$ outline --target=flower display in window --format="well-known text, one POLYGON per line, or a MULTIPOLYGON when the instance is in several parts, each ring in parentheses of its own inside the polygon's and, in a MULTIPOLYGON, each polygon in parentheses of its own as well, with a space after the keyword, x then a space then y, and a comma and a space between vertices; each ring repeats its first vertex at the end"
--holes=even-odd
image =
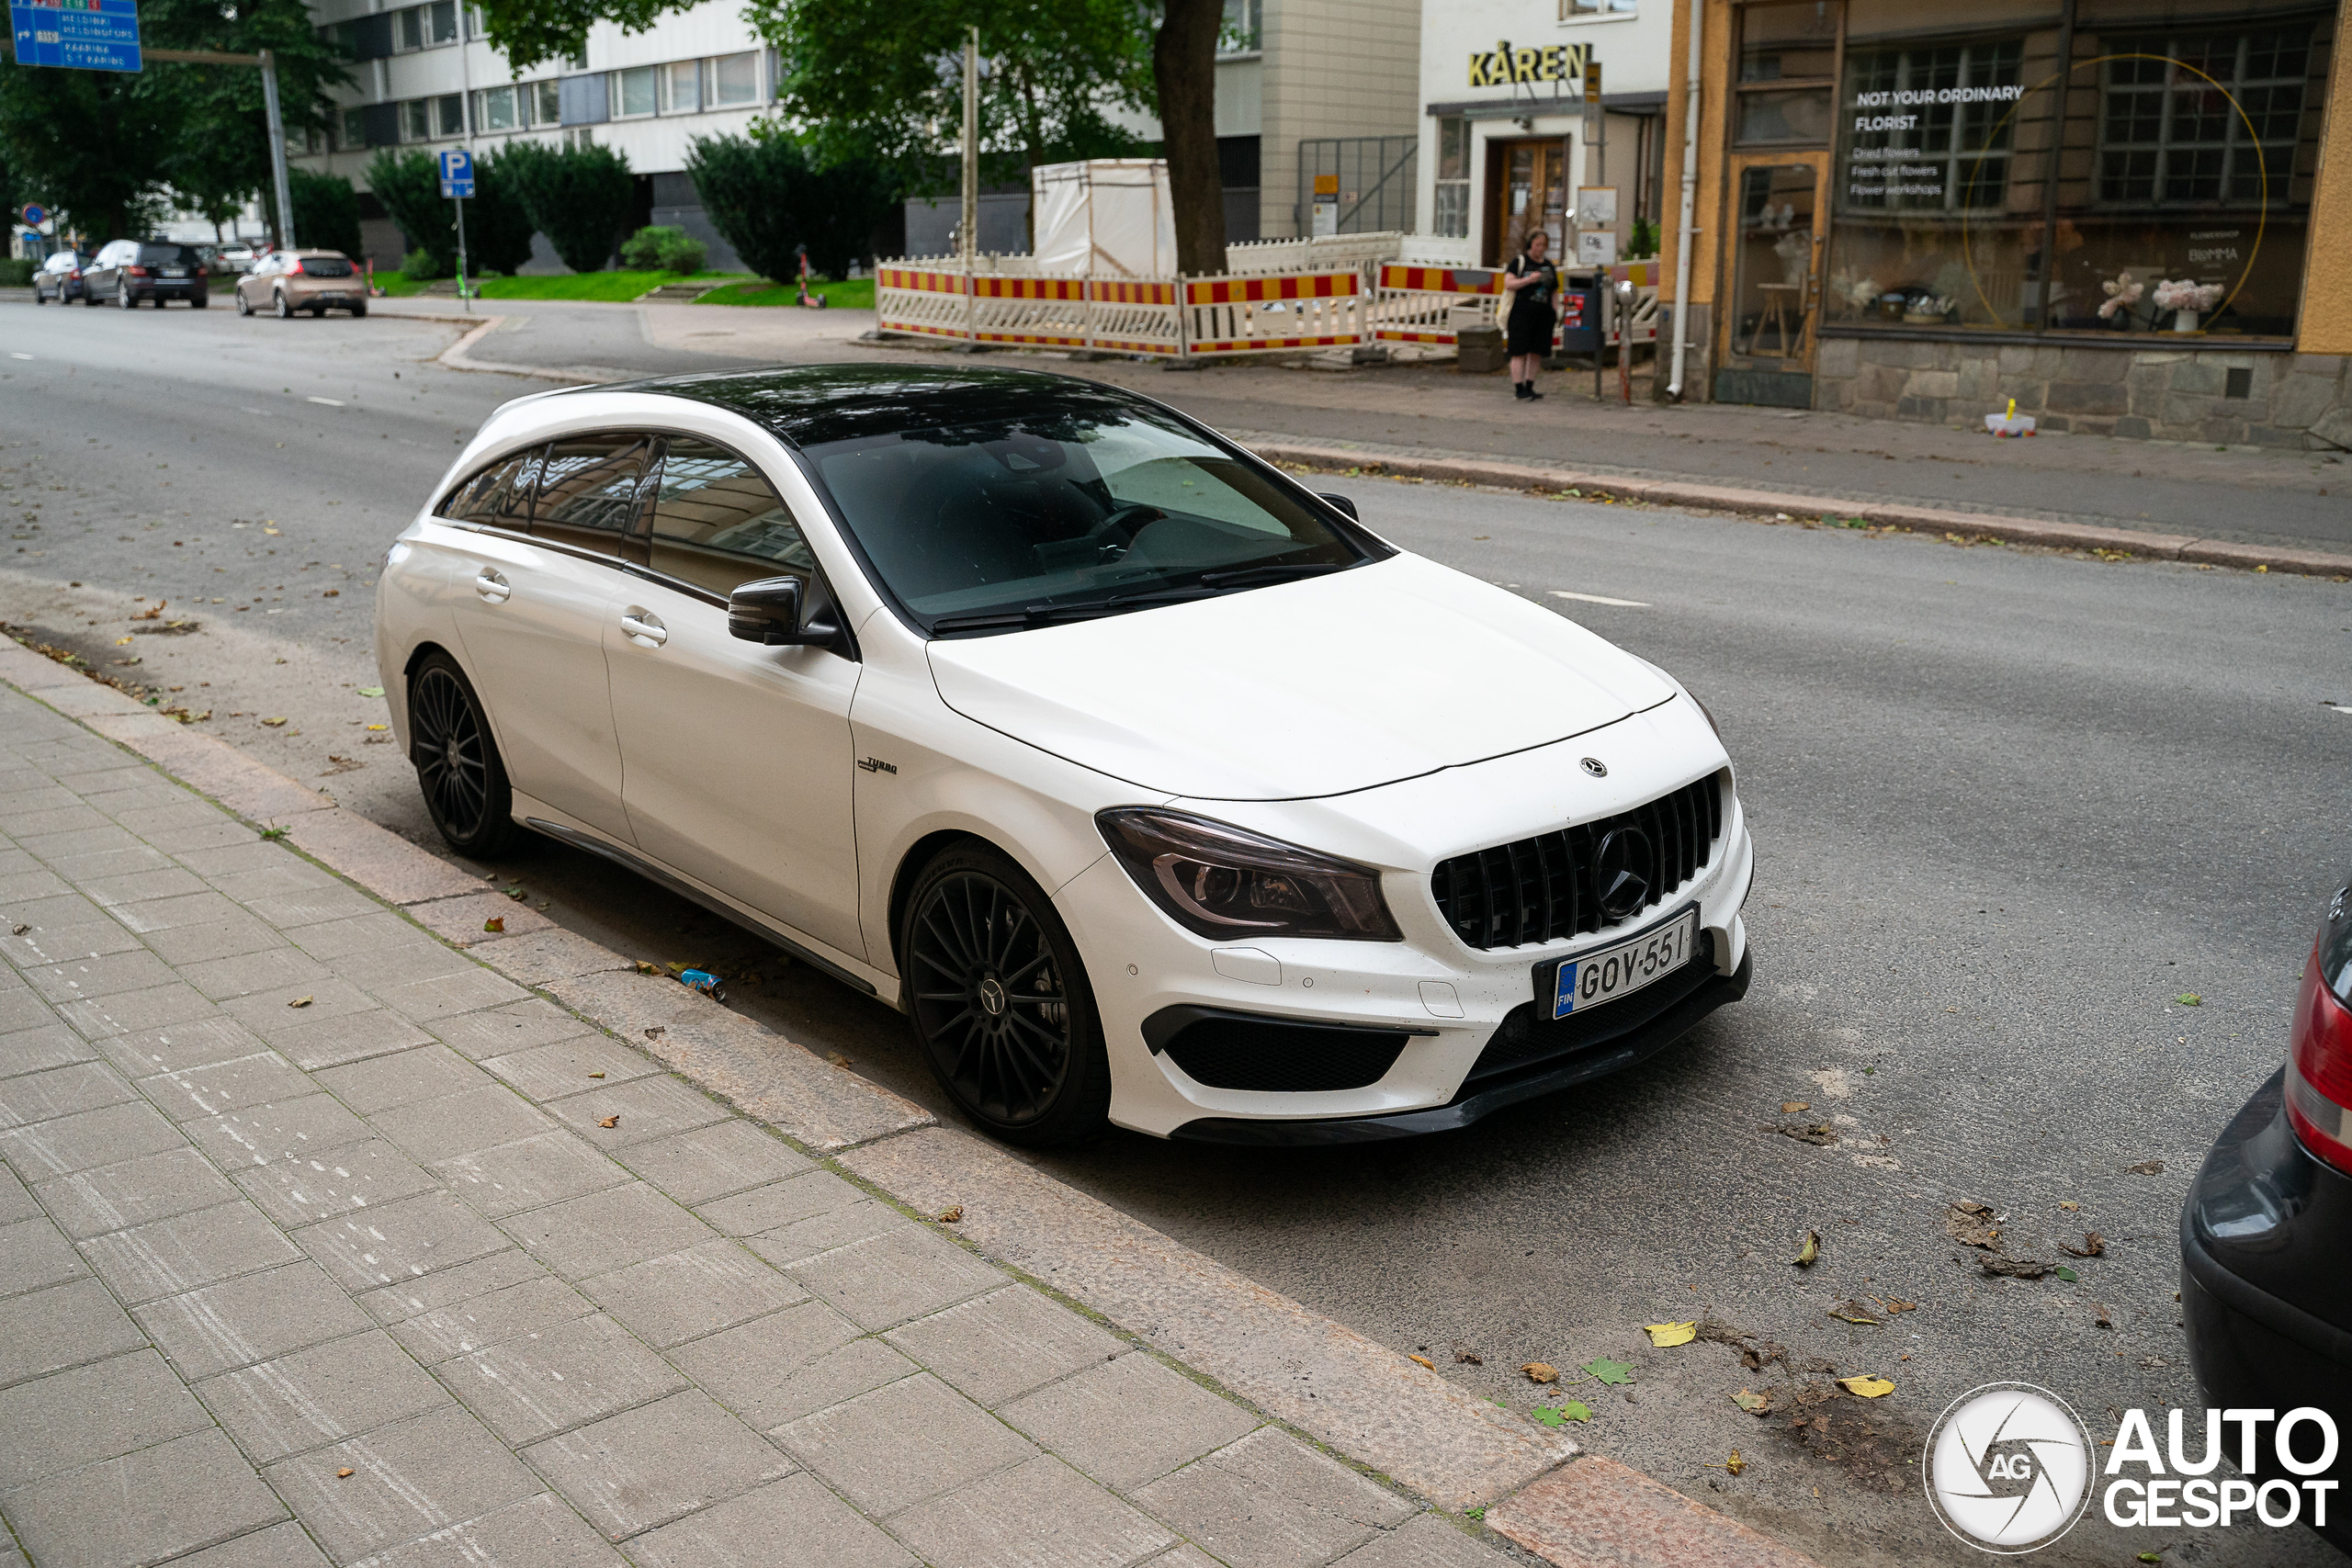
POLYGON ((2120 314, 2128 320, 2131 310, 2141 300, 2146 290, 2146 285, 2133 277, 2132 273, 2125 271, 2114 279, 2103 281, 2101 287, 2109 298, 2099 307, 2097 313, 2100 320, 2110 320, 2120 314))
POLYGON ((2216 284, 2201 284, 2187 279, 2176 280, 2160 280, 2154 287, 2153 297, 2155 305, 2159 310, 2201 313, 2211 310, 2220 302, 2224 291, 2222 286, 2216 284))

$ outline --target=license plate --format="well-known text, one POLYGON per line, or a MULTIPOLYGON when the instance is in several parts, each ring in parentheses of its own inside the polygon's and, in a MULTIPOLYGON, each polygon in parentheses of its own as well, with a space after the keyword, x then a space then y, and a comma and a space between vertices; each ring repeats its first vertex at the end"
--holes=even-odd
POLYGON ((1552 1019, 1557 1021, 1625 997, 1688 964, 1693 955, 1699 914, 1695 908, 1639 936, 1589 953, 1538 967, 1536 977, 1538 998, 1549 999, 1552 1019))
POLYGON ((170 278, 178 278, 187 276, 186 268, 164 268, 162 276, 170 278))

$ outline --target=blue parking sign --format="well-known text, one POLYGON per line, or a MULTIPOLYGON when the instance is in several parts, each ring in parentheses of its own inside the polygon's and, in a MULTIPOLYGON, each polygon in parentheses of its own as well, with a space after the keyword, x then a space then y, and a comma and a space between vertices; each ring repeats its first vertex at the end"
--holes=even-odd
POLYGON ((143 69, 135 0, 11 0, 10 8, 15 55, 18 64, 137 73, 143 69))
POLYGON ((474 168, 470 152, 461 149, 447 149, 438 154, 441 195, 446 198, 470 198, 474 193, 474 168))

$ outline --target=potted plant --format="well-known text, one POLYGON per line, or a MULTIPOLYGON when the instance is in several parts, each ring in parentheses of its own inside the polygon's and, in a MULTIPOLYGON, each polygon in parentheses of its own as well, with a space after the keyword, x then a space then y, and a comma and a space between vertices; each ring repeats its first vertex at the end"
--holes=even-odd
POLYGON ((2199 330, 2200 317, 2219 303, 2224 291, 2220 284, 2199 284, 2192 280, 2159 280, 2154 290, 2154 300, 2157 309, 2175 312, 2173 330, 2177 333, 2194 333, 2199 330))

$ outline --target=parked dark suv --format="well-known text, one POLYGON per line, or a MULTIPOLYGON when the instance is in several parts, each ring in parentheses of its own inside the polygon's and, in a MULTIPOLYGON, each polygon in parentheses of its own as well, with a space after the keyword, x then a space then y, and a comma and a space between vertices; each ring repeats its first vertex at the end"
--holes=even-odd
MULTIPOLYGON (((2279 1427, 2248 1427, 2240 1439, 2259 1462, 2244 1472, 2248 1480, 2284 1479, 2291 1485, 2322 1472, 2334 1483, 2352 1482, 2352 1454, 2310 1418, 2290 1424, 2290 1413, 2307 1407, 2322 1411, 2341 1428, 2352 1427, 2352 881, 2335 893, 2305 968, 2290 1030, 2288 1060, 2235 1114, 2191 1185, 2181 1219, 2182 1303, 2191 1364, 2208 1407, 2257 1413, 2279 1427), (2290 1425, 2297 1436, 2294 1464, 2277 1450, 2290 1425)), ((2338 1546, 2352 1550, 2352 1522, 2339 1505, 2316 1527, 2338 1546)))
POLYGON ((169 299, 181 299, 198 309, 209 304, 209 270, 195 247, 169 243, 119 240, 103 246, 84 270, 85 295, 92 303, 107 299, 126 309, 146 300, 160 308, 169 299))

